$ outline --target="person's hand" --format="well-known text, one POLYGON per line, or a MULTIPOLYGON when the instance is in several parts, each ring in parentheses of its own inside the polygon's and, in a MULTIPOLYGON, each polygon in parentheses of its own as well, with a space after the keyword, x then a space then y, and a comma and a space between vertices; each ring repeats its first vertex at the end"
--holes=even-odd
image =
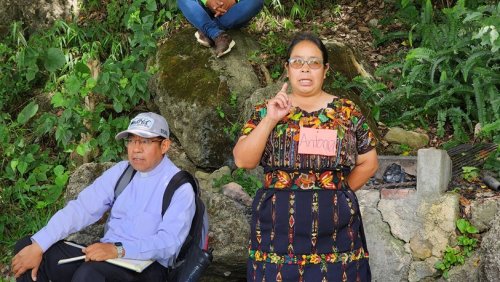
POLYGON ((288 114, 291 107, 291 102, 287 94, 287 90, 288 84, 284 83, 282 87, 275 97, 269 100, 267 104, 267 113, 266 117, 270 119, 275 122, 277 122, 281 119, 288 114))
POLYGON ((27 271, 31 269, 31 277, 33 281, 36 281, 38 270, 42 260, 43 252, 42 248, 34 241, 32 244, 25 247, 20 251, 13 257, 11 266, 12 272, 16 278, 18 278, 27 271))
POLYGON ((116 246, 112 243, 95 243, 83 249, 83 253, 85 253, 86 257, 85 256, 85 261, 103 261, 109 259, 117 258, 118 256, 118 252, 116 246))
POLYGON ((237 2, 234 0, 207 0, 206 5, 212 12, 214 15, 214 17, 218 17, 223 15, 237 2))

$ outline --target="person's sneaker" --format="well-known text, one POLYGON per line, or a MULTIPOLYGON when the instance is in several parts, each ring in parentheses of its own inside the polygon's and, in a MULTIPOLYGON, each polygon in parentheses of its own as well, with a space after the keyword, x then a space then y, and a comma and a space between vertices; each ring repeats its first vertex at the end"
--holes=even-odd
POLYGON ((230 52, 233 47, 234 47, 235 43, 232 39, 229 34, 228 34, 224 32, 219 35, 219 36, 215 38, 215 53, 218 58, 230 52))
POLYGON ((214 41, 212 40, 208 37, 202 32, 198 30, 198 31, 195 32, 195 36, 197 40, 198 43, 206 47, 211 47, 215 45, 214 41))

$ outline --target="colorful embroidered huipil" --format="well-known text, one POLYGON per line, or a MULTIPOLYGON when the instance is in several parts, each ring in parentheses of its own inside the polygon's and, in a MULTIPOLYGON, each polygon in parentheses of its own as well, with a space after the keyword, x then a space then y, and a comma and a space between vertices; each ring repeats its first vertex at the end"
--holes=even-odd
MULTIPOLYGON (((366 153, 375 147, 376 141, 360 110, 351 100, 334 98, 327 107, 313 112, 306 112, 298 108, 292 108, 287 116, 279 122, 268 138, 261 162, 265 172, 264 187, 258 191, 254 199, 247 272, 247 281, 370 281, 371 277, 367 251, 358 202, 355 194, 347 185, 346 177, 355 164, 357 155, 366 153), (301 127, 336 130, 337 134, 335 156, 298 154, 301 127)), ((258 124, 266 114, 266 104, 257 105, 253 116, 242 129, 243 134, 249 134, 258 124)))

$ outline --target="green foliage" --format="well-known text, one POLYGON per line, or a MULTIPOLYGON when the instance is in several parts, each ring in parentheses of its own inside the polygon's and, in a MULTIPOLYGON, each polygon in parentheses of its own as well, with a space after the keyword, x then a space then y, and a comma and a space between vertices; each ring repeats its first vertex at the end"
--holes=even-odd
POLYGON ((479 179, 479 174, 480 172, 478 168, 476 167, 465 166, 463 167, 462 168, 462 178, 467 181, 471 182, 476 181, 479 179))
POLYGON ((284 40, 278 34, 273 31, 270 31, 262 37, 259 41, 260 46, 260 50, 252 53, 249 57, 249 61, 253 64, 259 67, 265 66, 269 68, 269 75, 271 79, 276 80, 280 78, 284 70, 283 58, 286 57, 287 50, 287 46, 284 40))
MULTIPOLYGON (((495 152, 492 152, 486 160, 483 166, 484 169, 489 170, 493 172, 497 175, 497 179, 500 178, 500 145, 495 152)), ((496 144, 500 144, 500 140, 495 140, 496 144)), ((500 136, 496 136, 497 139, 500 139, 500 136)))
POLYGON ((239 168, 235 170, 231 175, 225 175, 218 179, 214 179, 213 187, 220 188, 225 185, 231 182, 235 182, 242 186, 245 192, 252 197, 255 196, 258 189, 262 188, 262 182, 255 176, 250 174, 244 169, 239 168))
POLYGON ((471 256, 472 252, 477 246, 477 239, 471 237, 471 234, 475 234, 479 231, 466 220, 464 219, 457 219, 456 225, 461 235, 457 237, 457 244, 455 247, 447 246, 445 250, 443 255, 443 259, 439 261, 435 264, 435 268, 442 271, 443 277, 447 279, 449 276, 449 271, 452 267, 457 265, 464 264, 466 258, 471 256))
MULTIPOLYGON (((389 90, 378 82, 359 79, 349 86, 361 89, 365 98, 380 111, 381 118, 392 123, 418 123, 425 128, 430 123, 436 123, 438 136, 443 137, 446 130, 451 128, 454 140, 461 142, 468 141, 468 134, 472 133, 475 123, 480 123, 484 129, 482 135, 487 138, 500 134, 500 98, 498 86, 500 81, 500 60, 498 30, 500 23, 500 6, 490 5, 481 6, 474 10, 468 9, 463 0, 458 0, 453 7, 434 11, 430 0, 422 1, 418 22, 413 22, 408 40, 412 48, 399 60, 380 67, 376 72, 376 76, 393 84, 389 90)), ((416 7, 411 1, 402 1, 402 12, 410 14, 408 22, 417 20, 414 14, 416 7)))
POLYGON ((0 199, 0 241, 5 243, 0 248, 0 253, 8 255, 13 242, 20 237, 38 231, 61 205, 61 196, 77 159, 81 158, 85 161, 119 161, 125 148, 113 140, 114 135, 126 127, 132 111, 152 98, 146 85, 154 72, 154 68, 146 69, 146 60, 155 52, 157 39, 164 35, 163 25, 166 20, 175 20, 177 9, 173 0, 110 0, 104 6, 98 1, 88 1, 83 3, 81 19, 91 18, 87 21, 56 21, 49 29, 36 32, 28 36, 23 30, 22 23, 12 23, 9 34, 0 40, 0 123, 0 199), (96 20, 95 13, 106 16, 96 20))
POLYGON ((401 155, 406 156, 408 156, 412 150, 412 149, 409 145, 405 144, 401 144, 400 143, 399 148, 401 152, 401 155))
POLYGON ((271 7, 275 11, 281 14, 289 13, 290 18, 294 19, 298 18, 303 19, 312 12, 312 11, 318 3, 318 1, 310 0, 292 0, 288 1, 280 0, 266 0, 265 2, 267 6, 271 7))
POLYGON ((229 97, 228 104, 218 105, 215 110, 220 118, 226 121, 227 125, 223 127, 224 132, 230 139, 234 141, 238 138, 242 125, 240 122, 236 121, 237 117, 234 114, 238 112, 237 105, 238 96, 237 93, 232 92, 229 97))
POLYGON ((37 112, 38 104, 31 102, 21 110, 16 120, 6 113, 0 114, 0 151, 2 155, 0 182, 0 208, 3 212, 0 216, 0 241, 5 242, 36 231, 41 227, 48 217, 59 205, 58 200, 68 180, 69 173, 64 166, 53 164, 63 160, 51 154, 51 150, 38 144, 42 141, 31 130, 33 119, 37 112), (25 213, 28 209, 31 213, 25 213))

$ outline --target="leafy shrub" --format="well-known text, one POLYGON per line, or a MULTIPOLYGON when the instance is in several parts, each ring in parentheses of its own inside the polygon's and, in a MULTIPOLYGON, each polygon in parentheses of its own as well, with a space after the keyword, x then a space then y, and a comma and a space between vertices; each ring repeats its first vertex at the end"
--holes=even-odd
POLYGON ((443 277, 447 279, 449 276, 449 270, 453 267, 457 265, 464 264, 466 258, 471 256, 472 252, 477 246, 477 239, 470 236, 473 234, 479 233, 478 232, 477 228, 471 225, 467 220, 463 219, 458 219, 456 223, 457 228, 461 235, 457 239, 457 244, 455 247, 447 246, 443 255, 443 259, 439 261, 435 264, 435 268, 442 271, 443 277))
POLYGON ((235 182, 242 186, 245 192, 252 197, 256 194, 257 190, 262 187, 262 182, 258 178, 253 175, 247 173, 245 169, 237 168, 239 169, 235 169, 231 175, 225 175, 218 179, 215 179, 213 184, 215 188, 219 188, 231 182, 235 182))
POLYGON ((288 1, 280 0, 266 0, 266 4, 271 7, 276 11, 283 14, 285 11, 289 11, 289 15, 292 19, 299 18, 303 19, 309 14, 310 14, 315 5, 319 1, 309 0, 292 0, 288 1))
POLYGON ((0 245, 1 261, 8 259, 12 243, 20 237, 37 231, 62 204, 61 196, 70 172, 78 162, 120 160, 125 148, 112 139, 115 133, 127 127, 131 111, 151 98, 146 84, 155 70, 146 67, 147 58, 156 50, 156 43, 164 32, 162 28, 164 21, 175 19, 176 6, 174 0, 110 0, 103 7, 96 1, 84 2, 82 21, 56 21, 51 28, 26 35, 21 23, 13 23, 9 34, 0 40, 0 132, 0 211, 0 241, 7 243, 0 245), (105 14, 104 18, 95 19, 95 14, 105 14))
POLYGON ((348 86, 360 88, 363 96, 371 102, 384 120, 394 123, 419 124, 426 128, 429 123, 436 124, 438 136, 443 137, 447 126, 453 127, 453 138, 458 141, 466 141, 473 129, 475 123, 480 123, 483 129, 483 135, 489 137, 497 135, 500 131, 500 107, 499 82, 500 40, 497 29, 500 25, 500 5, 485 5, 473 10, 466 8, 465 1, 460 0, 451 8, 446 8, 441 11, 434 11, 430 0, 426 0, 422 6, 419 22, 415 23, 408 36, 410 46, 414 47, 405 54, 403 59, 381 67, 376 71, 376 75, 386 81, 390 81, 394 86, 390 89, 377 82, 358 79, 348 86))
POLYGON ((478 181, 480 173, 479 169, 475 167, 468 166, 464 166, 463 168, 462 166, 462 178, 467 181, 470 182, 478 181))

